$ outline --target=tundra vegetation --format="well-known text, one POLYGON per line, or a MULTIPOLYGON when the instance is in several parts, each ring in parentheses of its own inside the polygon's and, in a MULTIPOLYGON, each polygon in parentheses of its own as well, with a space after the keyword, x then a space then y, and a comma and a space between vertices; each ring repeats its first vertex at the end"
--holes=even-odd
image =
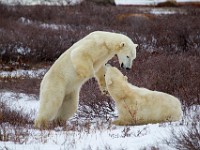
MULTIPOLYGON (((172 7, 165 7, 165 5, 155 7, 133 6, 117 6, 104 4, 100 4, 84 0, 81 4, 72 6, 44 6, 39 5, 33 6, 23 6, 19 5, 11 6, 0 4, 0 71, 13 71, 19 69, 28 69, 47 68, 70 46, 84 36, 93 31, 98 30, 111 31, 125 34, 131 38, 135 43, 139 44, 137 51, 137 56, 130 71, 120 70, 129 78, 129 82, 137 86, 168 93, 179 98, 183 106, 184 114, 187 115, 187 108, 194 106, 200 105, 200 16, 200 5, 197 3, 190 5, 176 5, 172 7), (151 10, 159 10, 161 14, 156 14, 151 10), (163 10, 169 12, 174 12, 169 14, 162 13, 163 10)), ((113 115, 115 104, 111 98, 101 94, 95 79, 90 79, 82 88, 80 94, 80 102, 79 106, 85 108, 81 113, 77 113, 76 119, 84 117, 91 120, 99 117, 109 122, 113 115)), ((17 111, 11 109, 2 101, 0 101, 0 141, 13 141, 17 143, 24 143, 29 135, 28 129, 33 127, 33 120, 29 114, 25 115, 17 111), (9 127, 14 132, 8 132, 9 127)), ((0 76, 0 87, 1 91, 8 91, 21 92, 29 94, 39 95, 39 88, 42 77, 35 78, 23 77, 0 76)), ((200 138, 199 120, 199 116, 195 116, 188 127, 187 132, 183 131, 179 137, 174 131, 172 135, 176 142, 171 145, 179 149, 187 147, 189 149, 199 149, 199 140, 194 139, 194 137, 200 138)), ((76 122, 73 122, 74 126, 66 127, 63 130, 83 130, 90 129, 90 124, 86 123, 82 125, 81 129, 76 126, 76 122)), ((113 58, 109 63, 119 68, 117 59, 113 58)), ((97 127, 100 129, 102 125, 100 122, 97 127)), ((169 145, 171 141, 166 141, 169 145)), ((0 100, 2 99, 0 94, 0 100)))

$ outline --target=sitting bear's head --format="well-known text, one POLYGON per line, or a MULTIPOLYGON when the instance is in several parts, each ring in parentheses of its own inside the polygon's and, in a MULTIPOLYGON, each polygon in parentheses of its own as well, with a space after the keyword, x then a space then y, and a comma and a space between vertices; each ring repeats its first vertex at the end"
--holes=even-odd
POLYGON ((120 83, 121 85, 124 81, 126 84, 127 80, 127 76, 125 76, 115 67, 113 67, 108 64, 106 66, 105 81, 107 86, 112 85, 110 84, 115 84, 112 86, 120 86, 120 83))
POLYGON ((127 36, 126 42, 122 42, 120 45, 120 52, 117 54, 119 61, 121 67, 127 69, 131 69, 132 67, 132 63, 133 61, 136 57, 136 49, 138 45, 139 44, 134 44, 131 39, 130 40, 127 36))

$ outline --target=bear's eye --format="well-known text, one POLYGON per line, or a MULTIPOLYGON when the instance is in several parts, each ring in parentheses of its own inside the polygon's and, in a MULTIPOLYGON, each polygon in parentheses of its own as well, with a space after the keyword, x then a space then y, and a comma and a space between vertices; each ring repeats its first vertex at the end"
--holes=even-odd
POLYGON ((105 78, 105 75, 104 76, 105 78))
POLYGON ((129 58, 129 56, 125 56, 128 58, 129 58))

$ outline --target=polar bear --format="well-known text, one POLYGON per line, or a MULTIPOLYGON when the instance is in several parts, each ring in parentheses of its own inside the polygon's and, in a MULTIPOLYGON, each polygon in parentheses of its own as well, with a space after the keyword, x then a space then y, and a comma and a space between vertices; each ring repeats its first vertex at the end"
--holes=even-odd
POLYGON ((181 119, 183 114, 180 101, 175 97, 171 95, 162 92, 154 91, 149 90, 144 88, 140 88, 132 85, 127 81, 127 77, 122 74, 116 67, 107 66, 106 69, 105 80, 107 87, 109 93, 116 103, 116 107, 118 111, 119 116, 117 120, 113 121, 113 124, 120 125, 138 125, 151 123, 155 123, 177 121, 181 119))
POLYGON ((64 122, 68 120, 76 112, 78 105, 79 96, 79 92, 81 87, 89 78, 96 77, 98 81, 100 88, 102 92, 106 91, 106 85, 103 79, 105 73, 102 73, 104 64, 109 60, 115 55, 117 55, 121 67, 123 68, 130 69, 132 66, 132 62, 136 57, 136 50, 137 44, 134 44, 130 38, 122 34, 109 32, 99 31, 95 31, 86 36, 74 44, 59 57, 51 67, 44 77, 41 83, 40 88, 40 105, 38 114, 34 124, 36 128, 44 128, 48 127, 50 122, 64 122))

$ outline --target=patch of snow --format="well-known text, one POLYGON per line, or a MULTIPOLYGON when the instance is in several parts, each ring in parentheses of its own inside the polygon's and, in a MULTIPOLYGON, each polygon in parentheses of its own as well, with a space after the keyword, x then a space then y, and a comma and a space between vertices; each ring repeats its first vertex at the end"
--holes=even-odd
POLYGON ((29 48, 25 48, 21 46, 17 47, 16 48, 17 53, 18 53, 22 55, 25 55, 30 53, 31 51, 31 49, 29 48))
POLYGON ((22 93, 16 93, 5 91, 7 92, 3 91, 5 92, 0 92, 0 101, 4 102, 7 106, 9 106, 10 109, 13 110, 19 111, 25 114, 29 114, 33 115, 33 117, 34 119, 36 115, 35 112, 39 106, 38 99, 39 98, 35 95, 31 95, 30 93, 30 95, 22 93))
POLYGON ((31 20, 24 17, 20 17, 18 20, 18 21, 23 23, 26 24, 31 24, 33 22, 31 20))
POLYGON ((40 25, 40 27, 45 28, 49 28, 54 30, 58 30, 62 28, 62 29, 66 29, 68 27, 66 25, 62 25, 52 24, 48 24, 44 23, 40 25))
POLYGON ((83 1, 81 0, 1 0, 2 5, 3 4, 14 5, 20 5, 18 4, 23 5, 74 5, 79 3, 83 1))
POLYGON ((150 14, 161 15, 165 15, 174 14, 178 13, 176 11, 164 9, 152 9, 150 12, 150 14))
POLYGON ((7 77, 16 78, 22 77, 20 78, 42 78, 47 71, 46 69, 31 70, 27 70, 19 69, 18 70, 12 71, 0 71, 0 77, 5 77, 3 78, 7 77))
POLYGON ((200 0, 176 0, 176 2, 181 2, 179 3, 184 2, 200 2, 200 0))
POLYGON ((151 14, 158 15, 165 15, 178 14, 176 13, 182 14, 186 14, 186 12, 178 10, 171 8, 154 8, 152 9, 151 9, 149 13, 151 14))
MULTIPOLYGON (((169 0, 115 0, 116 5, 156 5, 160 3, 168 1, 169 0)), ((176 0, 176 2, 180 3, 185 2, 200 2, 200 0, 176 0)))
POLYGON ((168 0, 115 0, 116 5, 155 5, 161 2, 165 2, 168 0))
MULTIPOLYGON (((33 21, 24 17, 21 17, 17 20, 21 23, 24 23, 26 25, 31 25, 29 24, 36 25, 38 27, 40 27, 44 29, 49 28, 47 29, 57 30, 62 29, 70 31, 73 31, 75 27, 76 29, 77 27, 78 26, 74 27, 74 25, 66 24, 68 25, 60 24, 50 24, 37 21, 33 21)), ((92 29, 92 26, 79 25, 78 27, 81 28, 85 28, 89 30, 92 29)))

